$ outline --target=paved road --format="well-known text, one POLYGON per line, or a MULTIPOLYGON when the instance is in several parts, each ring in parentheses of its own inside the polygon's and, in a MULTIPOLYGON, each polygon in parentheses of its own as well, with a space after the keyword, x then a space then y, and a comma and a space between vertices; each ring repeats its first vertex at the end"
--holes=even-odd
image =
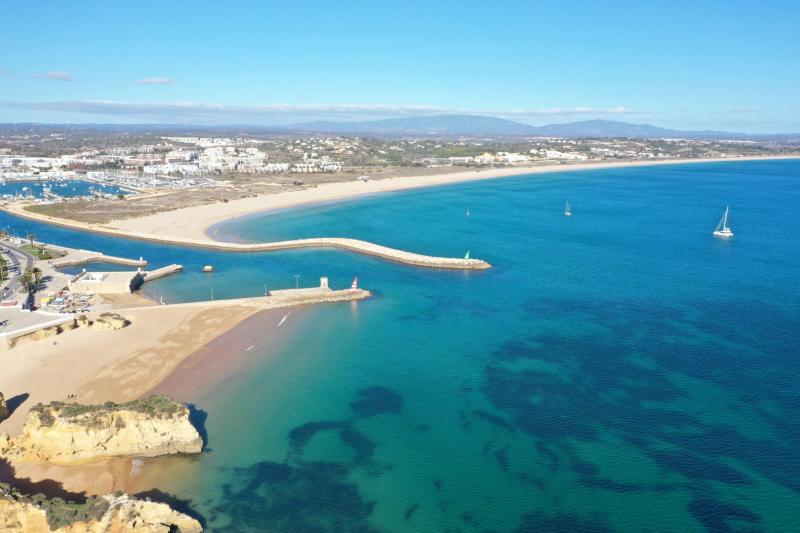
POLYGON ((9 243, 6 239, 0 242, 0 247, 9 249, 9 253, 2 253, 7 259, 9 268, 18 267, 19 274, 14 275, 10 280, 4 282, 5 287, 0 293, 4 298, 14 294, 19 290, 21 275, 26 269, 33 268, 35 258, 30 254, 9 243))

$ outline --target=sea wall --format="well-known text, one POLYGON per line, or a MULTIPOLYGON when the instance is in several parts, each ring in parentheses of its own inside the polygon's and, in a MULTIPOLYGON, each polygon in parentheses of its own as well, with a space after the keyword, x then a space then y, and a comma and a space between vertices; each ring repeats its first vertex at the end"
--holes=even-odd
POLYGON ((0 333, 0 351, 14 348, 21 344, 49 338, 80 327, 84 327, 93 330, 121 329, 130 325, 130 321, 119 314, 105 312, 93 320, 89 320, 86 315, 82 315, 77 318, 71 315, 67 315, 60 319, 42 324, 35 325, 9 332, 0 333))
POLYGON ((199 239, 165 236, 95 225, 41 215, 26 210, 24 204, 17 205, 11 204, 0 206, 0 210, 4 210, 14 215, 55 225, 131 239, 143 240, 175 245, 238 252, 263 252, 302 248, 338 248, 395 262, 425 268, 463 270, 484 270, 492 267, 488 262, 478 259, 451 258, 412 253, 356 239, 344 238, 313 238, 264 243, 243 244, 214 241, 209 239, 199 239))

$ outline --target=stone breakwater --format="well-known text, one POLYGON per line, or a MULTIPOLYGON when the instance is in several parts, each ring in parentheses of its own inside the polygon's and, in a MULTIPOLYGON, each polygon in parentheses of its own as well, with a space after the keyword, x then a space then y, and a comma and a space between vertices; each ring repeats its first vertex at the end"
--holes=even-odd
POLYGON ((0 208, 14 215, 51 224, 97 233, 132 239, 184 246, 236 252, 264 252, 303 248, 337 248, 404 264, 425 268, 460 270, 484 270, 492 267, 488 262, 478 259, 450 258, 413 253, 388 247, 357 239, 332 237, 326 238, 312 238, 264 243, 233 243, 216 241, 209 239, 197 239, 158 235, 140 232, 122 230, 108 226, 95 225, 35 214, 24 209, 24 204, 10 204, 0 208))
POLYGON ((202 451, 203 443, 200 435, 189 419, 189 408, 185 405, 174 402, 163 396, 155 396, 122 404, 110 402, 99 405, 54 402, 50 404, 38 404, 31 409, 21 434, 13 440, 4 434, 0 434, 0 454, 10 459, 32 462, 47 462, 57 464, 74 464, 102 458, 197 453, 202 451))
POLYGON ((356 239, 344 238, 310 238, 303 239, 265 243, 242 244, 209 242, 225 246, 225 250, 238 251, 251 251, 258 252, 299 248, 339 248, 404 264, 427 268, 444 269, 477 270, 484 270, 492 267, 488 262, 478 259, 449 258, 445 257, 431 256, 404 251, 356 239))
POLYGON ((69 502, 59 498, 49 499, 41 495, 31 495, 23 494, 6 484, 0 484, 0 530, 8 533, 47 532, 70 533, 167 533, 173 531, 184 533, 198 533, 202 531, 202 526, 196 519, 176 511, 165 504, 142 500, 123 494, 110 494, 98 497, 92 497, 80 502, 69 502))

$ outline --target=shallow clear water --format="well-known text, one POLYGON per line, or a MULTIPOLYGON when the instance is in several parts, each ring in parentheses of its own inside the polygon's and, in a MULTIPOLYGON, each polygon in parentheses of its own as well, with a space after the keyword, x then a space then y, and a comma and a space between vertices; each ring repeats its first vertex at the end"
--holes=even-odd
POLYGON ((249 241, 318 236, 348 236, 424 253, 460 256, 467 250, 495 265, 487 272, 440 272, 406 267, 338 251, 297 251, 249 256, 151 245, 37 227, 39 236, 74 239, 100 251, 188 265, 186 274, 156 282, 149 289, 174 300, 203 299, 212 286, 217 297, 260 294, 265 283, 271 288, 293 286, 296 272, 307 285, 326 273, 334 285, 345 286, 355 274, 377 297, 354 305, 320 306, 290 316, 296 334, 273 349, 261 344, 246 355, 242 369, 219 386, 199 394, 194 403, 207 414, 208 452, 198 459, 169 458, 151 463, 161 471, 160 487, 191 503, 212 530, 261 531, 379 530, 384 531, 792 531, 800 525, 799 380, 800 282, 800 161, 772 161, 646 167, 511 178, 375 197, 349 203, 248 218, 219 229, 219 233, 249 241), (735 239, 724 243, 710 234, 728 203, 735 239), (212 276, 198 273, 205 262, 218 267, 212 276), (572 202, 573 217, 561 215, 566 199, 572 202))

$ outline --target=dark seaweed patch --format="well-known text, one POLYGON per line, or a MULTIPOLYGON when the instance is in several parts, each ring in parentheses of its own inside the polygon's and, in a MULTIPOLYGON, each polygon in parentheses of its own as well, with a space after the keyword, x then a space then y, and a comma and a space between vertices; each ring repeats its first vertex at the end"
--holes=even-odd
POLYGON ((402 405, 402 397, 398 394, 390 389, 378 386, 374 386, 359 391, 357 399, 350 404, 351 409, 357 417, 368 417, 383 413, 395 413, 400 412, 402 405))
MULTIPOLYGON (((694 302, 678 308, 638 300, 616 302, 584 300, 568 301, 531 300, 524 308, 536 316, 580 318, 602 333, 577 334, 573 331, 538 335, 507 342, 493 353, 485 366, 483 391, 506 422, 537 439, 536 450, 548 461, 550 470, 569 469, 583 485, 604 490, 649 492, 688 488, 695 498, 693 514, 709 529, 752 527, 757 517, 748 510, 731 506, 731 521, 709 520, 705 508, 726 509, 727 502, 709 504, 704 498, 708 480, 742 488, 752 483, 750 476, 735 466, 736 461, 795 491, 800 491, 800 455, 793 452, 800 443, 800 427, 788 415, 800 408, 800 389, 797 385, 797 348, 785 333, 799 329, 798 318, 762 302, 734 301, 725 303, 725 321, 737 324, 736 331, 719 332, 719 308, 710 309, 705 302, 694 302), (573 441, 606 441, 611 436, 647 455, 666 473, 679 474, 671 483, 657 478, 648 483, 629 483, 605 478, 595 464, 575 451, 573 441), (713 417, 680 406, 696 399, 675 377, 684 382, 700 379, 725 392, 731 403, 720 407, 757 416, 776 437, 754 438, 739 432, 733 422, 708 422, 713 417), (527 359, 556 364, 558 372, 539 372, 534 365, 523 364, 527 359), (761 319, 766 312, 771 320, 761 319), (675 407, 669 403, 681 399, 675 407)), ((538 530, 558 526, 550 521, 538 530)))
POLYGON ((386 387, 370 387, 359 391, 351 404, 355 416, 341 420, 312 421, 292 429, 288 436, 290 448, 286 463, 262 462, 235 471, 233 477, 237 481, 224 485, 222 502, 212 507, 208 518, 215 525, 225 517, 231 522, 228 528, 237 531, 315 532, 319 531, 368 532, 374 531, 367 521, 375 502, 364 501, 355 485, 346 479, 353 469, 366 466, 374 467, 371 462, 376 444, 353 426, 359 419, 383 413, 399 412, 402 406, 402 397, 386 387), (315 435, 326 431, 338 431, 339 439, 355 451, 353 460, 346 463, 306 461, 304 457, 305 448, 315 435))
POLYGON ((419 507, 419 504, 416 503, 407 508, 404 514, 404 520, 408 522, 409 521, 411 520, 414 514, 419 507))
POLYGON ((293 450, 301 450, 317 432, 333 429, 338 429, 346 423, 343 421, 319 421, 317 422, 310 422, 291 430, 289 434, 290 445, 293 450))
POLYGON ((500 466, 504 471, 508 471, 508 461, 509 463, 507 449, 498 450, 494 455, 500 466))
POLYGON ((554 515, 550 515, 540 512, 533 512, 524 515, 521 523, 517 529, 517 533, 609 533, 613 531, 601 517, 587 518, 577 515, 569 513, 559 513, 554 515))
POLYGON ((347 481, 348 468, 343 465, 317 462, 294 466, 261 461, 248 467, 235 469, 236 484, 225 484, 222 488, 222 503, 213 510, 228 516, 230 521, 229 530, 244 531, 262 531, 299 532, 338 531, 369 532, 376 531, 368 524, 367 519, 373 510, 374 502, 364 501, 355 485, 347 481))
POLYGON ((376 446, 373 442, 364 435, 356 430, 350 425, 345 425, 340 431, 340 437, 343 442, 353 448, 356 452, 355 463, 362 464, 369 462, 376 446))
POLYGON ((517 430, 513 425, 500 416, 496 415, 484 410, 475 410, 474 413, 480 418, 490 423, 495 426, 503 429, 513 433, 517 430))
POLYGON ((754 513, 742 507, 725 502, 721 502, 708 497, 702 497, 692 501, 689 506, 690 511, 705 527, 709 532, 716 533, 755 531, 760 530, 754 526, 760 522, 760 517, 754 513))

